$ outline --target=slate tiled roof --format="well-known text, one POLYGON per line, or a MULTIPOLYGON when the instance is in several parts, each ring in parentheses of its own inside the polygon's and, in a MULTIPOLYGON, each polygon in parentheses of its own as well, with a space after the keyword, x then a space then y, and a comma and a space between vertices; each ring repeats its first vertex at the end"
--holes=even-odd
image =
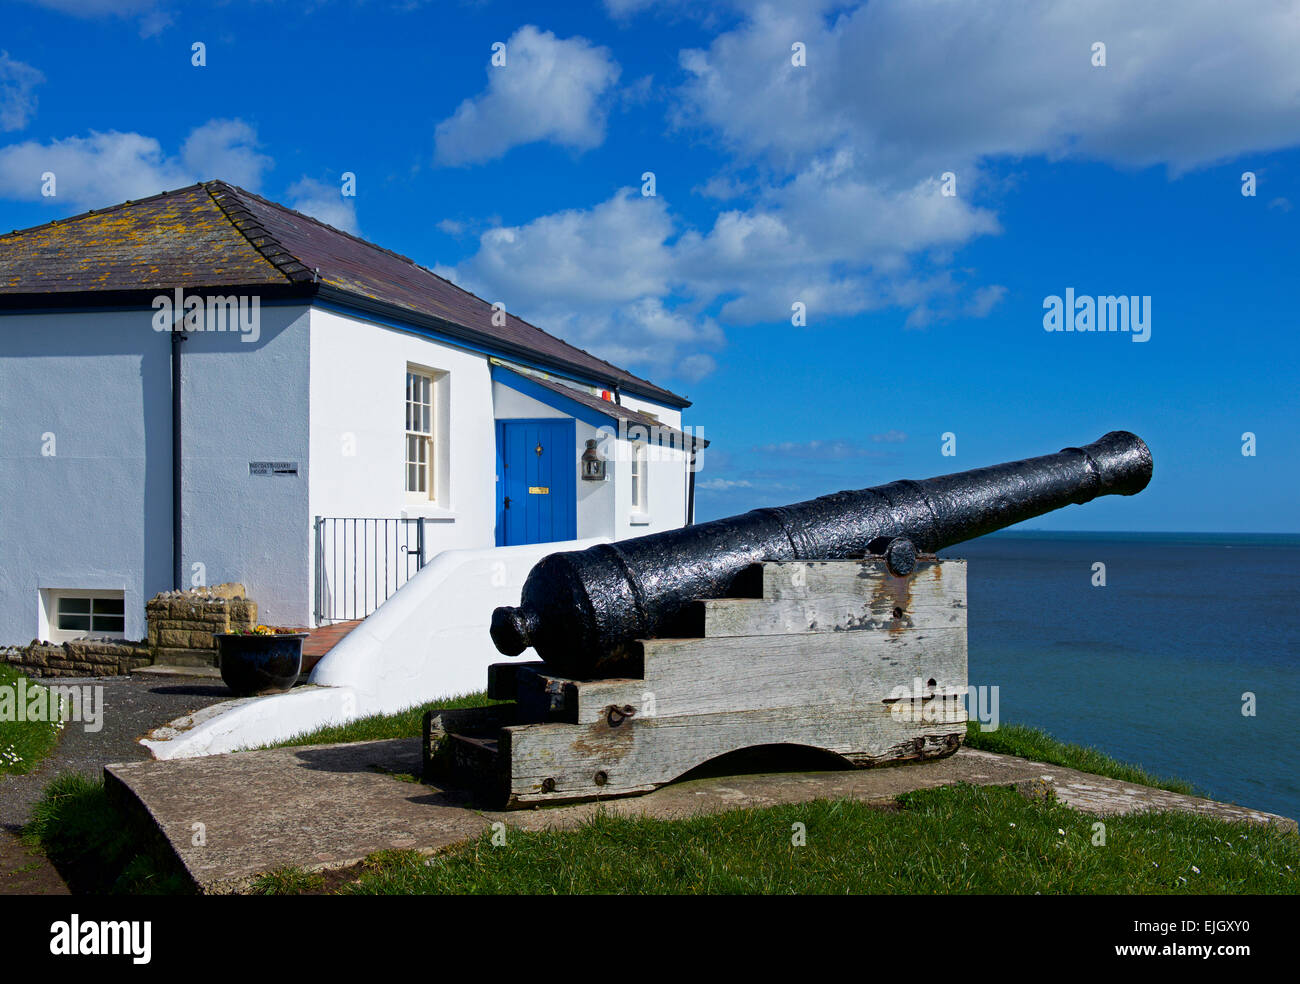
POLYGON ((224 182, 212 181, 0 236, 0 307, 37 307, 53 301, 86 304, 123 302, 159 290, 248 287, 273 295, 319 297, 434 328, 503 353, 513 355, 684 408, 690 401, 563 341, 510 314, 503 325, 492 325, 492 305, 406 258, 224 182))

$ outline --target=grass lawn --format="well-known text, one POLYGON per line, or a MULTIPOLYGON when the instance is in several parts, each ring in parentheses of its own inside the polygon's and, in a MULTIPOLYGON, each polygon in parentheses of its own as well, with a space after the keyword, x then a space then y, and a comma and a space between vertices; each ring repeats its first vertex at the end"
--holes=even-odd
POLYGON ((258 747, 268 748, 416 737, 421 737, 424 713, 433 708, 462 708, 488 706, 499 702, 488 698, 483 691, 451 697, 397 712, 360 718, 346 724, 327 726, 258 747))
POLYGON ((1269 829, 1179 814, 1141 815, 1107 820, 1102 845, 1095 819, 1054 803, 1028 800, 1011 788, 956 786, 900 796, 898 811, 883 811, 850 801, 822 801, 670 821, 600 814, 577 830, 537 834, 506 829, 503 844, 493 844, 493 833, 429 859, 413 851, 382 851, 345 875, 318 876, 284 868, 260 879, 254 890, 268 895, 328 891, 344 894, 832 894, 855 893, 914 894, 1166 894, 1295 894, 1300 888, 1300 838, 1269 829))
POLYGON ((107 795, 102 778, 91 778, 76 772, 65 772, 56 777, 45 789, 23 832, 25 840, 38 843, 74 893, 106 894, 117 892, 133 894, 171 894, 191 892, 189 881, 158 833, 147 826, 144 821, 120 809, 107 795))
MULTIPOLYGON (((61 722, 15 720, 18 682, 25 676, 7 664, 0 664, 0 687, 12 694, 11 700, 12 715, 7 708, 0 716, 0 774, 23 774, 31 771, 55 746, 63 726, 61 722)), ((29 697, 34 690, 42 693, 46 690, 28 679, 25 693, 29 697)), ((5 705, 0 697, 0 708, 5 705)))
MULTIPOLYGON (((350 871, 316 875, 290 868, 273 871, 254 884, 257 893, 423 894, 704 893, 1027 893, 1214 894, 1300 892, 1300 837, 1264 827, 1173 813, 1107 819, 1101 844, 1097 819, 1052 802, 1029 800, 1011 788, 959 786, 904 795, 893 810, 884 811, 847 800, 822 801, 669 821, 600 814, 579 829, 533 834, 506 828, 504 844, 495 844, 492 833, 429 859, 413 851, 383 851, 350 871)), ((27 832, 38 840, 76 891, 165 892, 188 890, 166 847, 107 800, 101 782, 65 774, 48 788, 27 832)), ((985 735, 974 727, 970 745, 1186 793, 1187 784, 1157 779, 1091 749, 1063 744, 1040 731, 1013 725, 985 735)), ((301 735, 285 745, 419 736, 424 707, 301 735)), ((457 699, 457 707, 489 703, 478 693, 457 699)))

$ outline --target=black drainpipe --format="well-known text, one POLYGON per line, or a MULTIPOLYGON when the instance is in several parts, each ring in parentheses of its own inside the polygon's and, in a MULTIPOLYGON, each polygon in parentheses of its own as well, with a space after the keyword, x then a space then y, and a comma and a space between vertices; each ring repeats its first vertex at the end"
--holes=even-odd
POLYGON ((689 452, 687 481, 688 485, 687 497, 686 526, 694 525, 696 477, 696 436, 691 435, 689 452))
POLYGON ((172 546, 173 590, 184 590, 182 543, 182 471, 181 467, 183 450, 181 419, 182 403, 181 346, 187 337, 178 320, 171 333, 171 427, 172 449, 172 546))

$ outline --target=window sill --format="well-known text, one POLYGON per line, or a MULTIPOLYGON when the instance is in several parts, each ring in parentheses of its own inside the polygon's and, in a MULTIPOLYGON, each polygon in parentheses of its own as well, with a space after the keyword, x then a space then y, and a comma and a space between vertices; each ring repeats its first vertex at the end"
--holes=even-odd
POLYGON ((439 522, 455 522, 458 518, 458 512, 434 506, 421 506, 409 505, 403 507, 401 514, 404 519, 424 518, 439 522))
POLYGON ((628 518, 629 525, 634 526, 647 526, 652 524, 652 518, 649 514, 641 513, 631 513, 628 518))

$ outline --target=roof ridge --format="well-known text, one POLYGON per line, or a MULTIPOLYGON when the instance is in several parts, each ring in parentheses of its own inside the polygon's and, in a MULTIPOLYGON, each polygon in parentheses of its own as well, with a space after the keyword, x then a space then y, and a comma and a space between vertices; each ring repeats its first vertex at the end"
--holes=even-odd
POLYGON ((200 184, 233 227, 246 238, 252 247, 291 283, 304 283, 315 279, 315 274, 268 231, 260 223, 235 192, 249 194, 241 189, 217 180, 200 184))
POLYGON ((163 191, 143 198, 124 201, 116 204, 97 209, 91 209, 68 217, 55 219, 29 227, 12 230, 8 233, 0 233, 0 239, 6 238, 13 235, 25 234, 49 227, 63 224, 92 216, 108 213, 127 207, 149 202, 172 195, 190 191, 203 187, 201 182, 174 189, 163 191))

